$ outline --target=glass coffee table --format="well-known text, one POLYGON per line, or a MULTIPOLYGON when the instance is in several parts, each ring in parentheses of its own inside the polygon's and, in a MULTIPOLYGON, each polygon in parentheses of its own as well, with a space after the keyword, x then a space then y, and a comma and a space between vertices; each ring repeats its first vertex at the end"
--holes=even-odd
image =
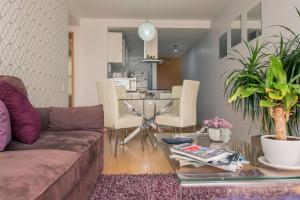
POLYGON ((251 144, 243 143, 236 143, 231 141, 227 144, 213 142, 206 136, 197 136, 192 133, 158 133, 155 135, 158 144, 163 151, 179 181, 180 185, 185 186, 214 186, 237 185, 244 185, 264 183, 264 184, 273 183, 283 183, 300 184, 300 171, 287 171, 270 168, 259 163, 258 159, 262 154, 259 138, 251 144), (191 166, 180 167, 179 162, 170 158, 170 148, 171 146, 160 139, 173 136, 181 136, 194 138, 194 143, 202 146, 225 149, 241 152, 244 157, 250 162, 250 164, 244 165, 242 169, 235 172, 229 172, 209 166, 204 165, 196 168, 191 166))

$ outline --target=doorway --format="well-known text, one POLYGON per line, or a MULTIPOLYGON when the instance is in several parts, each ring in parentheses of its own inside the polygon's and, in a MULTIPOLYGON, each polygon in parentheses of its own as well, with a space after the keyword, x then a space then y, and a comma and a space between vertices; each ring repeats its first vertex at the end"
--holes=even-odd
POLYGON ((69 38, 69 56, 68 73, 68 103, 69 107, 73 107, 74 105, 74 32, 69 32, 68 36, 69 38))
POLYGON ((168 89, 168 90, 172 89, 172 86, 179 85, 183 84, 182 83, 181 64, 182 66, 181 59, 182 58, 165 58, 163 63, 157 65, 157 89, 164 90, 168 89))

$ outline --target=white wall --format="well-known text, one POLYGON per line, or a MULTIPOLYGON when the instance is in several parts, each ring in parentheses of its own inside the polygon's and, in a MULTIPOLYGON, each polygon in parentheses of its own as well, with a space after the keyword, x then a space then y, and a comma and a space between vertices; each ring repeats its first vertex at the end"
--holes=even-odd
MULTIPOLYGON (((98 103, 97 93, 95 84, 96 80, 106 79, 107 75, 107 31, 109 27, 138 27, 145 20, 134 19, 130 20, 116 19, 80 19, 80 26, 69 27, 69 30, 74 32, 75 36, 75 94, 74 94, 76 106, 92 105, 98 103)), ((195 28, 210 29, 210 21, 204 20, 154 20, 150 21, 159 28, 195 28)))
MULTIPOLYGON (((233 0, 221 13, 213 19, 211 23, 212 29, 187 53, 184 59, 183 76, 184 79, 191 79, 200 80, 201 82, 198 101, 198 121, 201 122, 205 119, 217 116, 222 117, 233 123, 233 138, 249 141, 250 138, 248 134, 251 122, 250 120, 243 120, 240 113, 234 113, 224 96, 224 79, 220 78, 226 71, 234 68, 238 65, 225 61, 218 58, 219 47, 218 46, 219 37, 225 32, 230 30, 230 25, 231 21, 241 14, 243 26, 242 33, 243 39, 246 39, 246 31, 245 27, 246 17, 246 13, 257 4, 260 0, 233 0)), ((259 39, 264 40, 266 36, 274 35, 279 33, 279 28, 266 28, 266 27, 277 24, 281 24, 290 27, 297 32, 300 33, 300 19, 295 10, 294 6, 300 7, 300 0, 262 0, 262 12, 263 34, 259 39)), ((239 45, 234 47, 243 54, 245 55, 246 51, 244 45, 239 45)), ((253 127, 251 134, 254 135, 259 133, 259 128, 253 127)), ((231 43, 228 33, 228 48, 231 43)))
POLYGON ((75 106, 93 105, 98 103, 95 81, 106 78, 107 74, 107 28, 103 23, 99 23, 95 20, 81 20, 80 27, 70 27, 69 30, 74 32, 74 49, 75 53, 74 60, 74 102, 75 106))
POLYGON ((0 0, 0 75, 10 75, 19 77, 24 83, 28 91, 29 97, 33 105, 38 106, 68 106, 68 0, 13 0, 0 0))

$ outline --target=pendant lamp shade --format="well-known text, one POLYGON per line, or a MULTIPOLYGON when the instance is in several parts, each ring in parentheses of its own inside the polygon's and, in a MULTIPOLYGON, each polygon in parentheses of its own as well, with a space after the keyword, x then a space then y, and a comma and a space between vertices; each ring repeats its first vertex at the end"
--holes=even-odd
POLYGON ((155 26, 152 24, 148 22, 146 22, 142 24, 138 27, 138 33, 140 38, 145 41, 150 41, 155 37, 157 32, 155 26))

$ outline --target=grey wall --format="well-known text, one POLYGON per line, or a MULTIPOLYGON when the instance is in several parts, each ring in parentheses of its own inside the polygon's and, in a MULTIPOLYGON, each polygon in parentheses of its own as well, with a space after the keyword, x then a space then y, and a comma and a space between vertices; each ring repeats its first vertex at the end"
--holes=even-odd
MULTIPOLYGON (((218 45, 219 37, 226 32, 230 32, 230 25, 231 21, 241 14, 242 16, 242 35, 243 39, 246 39, 246 31, 245 27, 246 21, 246 13, 260 1, 258 0, 234 0, 221 12, 212 21, 212 29, 188 51, 184 58, 183 69, 183 79, 191 79, 200 80, 201 84, 198 99, 198 121, 201 122, 205 119, 217 116, 222 117, 233 123, 233 138, 241 140, 249 141, 250 138, 248 134, 251 122, 249 119, 243 120, 240 113, 234 113, 224 96, 224 79, 221 78, 224 73, 228 70, 233 69, 240 66, 231 62, 219 59, 218 55, 219 49, 218 45)), ((259 40, 265 40, 267 35, 268 36, 272 35, 281 31, 277 28, 265 28, 271 25, 280 24, 290 27, 295 31, 300 33, 300 20, 295 10, 294 6, 300 7, 300 0, 261 0, 262 4, 262 13, 263 33, 259 40)), ((234 47, 243 54, 246 55, 246 50, 244 46, 240 44, 234 47)), ((254 135, 259 133, 259 122, 251 130, 251 134, 254 135)), ((230 34, 228 34, 228 49, 231 42, 230 39, 230 34)))
POLYGON ((143 57, 143 56, 138 57, 136 56, 130 56, 129 59, 128 69, 131 71, 148 71, 150 74, 151 68, 149 63, 145 63, 138 61, 144 58, 143 57))
POLYGON ((21 78, 27 88, 30 100, 35 106, 64 106, 68 105, 68 0, 0 0, 0 75, 12 75, 21 78))

